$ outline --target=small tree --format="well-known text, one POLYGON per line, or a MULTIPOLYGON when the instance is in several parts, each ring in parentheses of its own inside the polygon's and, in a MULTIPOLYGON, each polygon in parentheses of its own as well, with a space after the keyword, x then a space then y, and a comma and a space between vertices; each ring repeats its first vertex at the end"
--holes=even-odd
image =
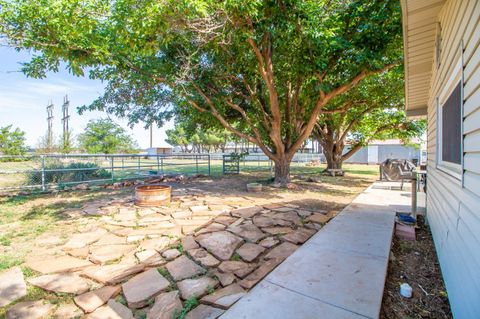
POLYGON ((168 143, 173 146, 178 146, 180 147, 182 152, 188 152, 189 140, 184 128, 180 125, 176 125, 173 129, 166 130, 167 139, 166 137, 165 141, 168 143))
POLYGON ((327 169, 341 169, 343 162, 352 156, 364 146, 368 145, 371 140, 381 140, 393 138, 400 139, 406 142, 415 137, 420 137, 426 129, 426 123, 422 120, 408 120, 404 112, 403 83, 403 75, 399 67, 388 72, 370 77, 344 95, 332 101, 328 106, 328 110, 318 120, 313 135, 321 145, 327 162, 327 169), (345 152, 347 144, 350 148, 345 152))
POLYGON ((12 129, 12 125, 8 125, 0 128, 0 155, 24 155, 28 149, 25 143, 25 133, 18 128, 12 129))
MULTIPOLYGON (((61 148, 59 144, 55 143, 55 138, 51 139, 54 141, 49 140, 48 133, 46 133, 38 138, 37 142, 35 146, 35 152, 38 154, 44 154, 55 153, 60 152, 61 148)), ((57 138, 58 141, 61 138, 57 138)))
POLYGON ((80 148, 90 154, 103 154, 126 153, 131 153, 138 149, 136 142, 130 137, 122 127, 108 119, 100 119, 96 120, 91 120, 87 125, 84 133, 80 134, 78 138, 80 148))

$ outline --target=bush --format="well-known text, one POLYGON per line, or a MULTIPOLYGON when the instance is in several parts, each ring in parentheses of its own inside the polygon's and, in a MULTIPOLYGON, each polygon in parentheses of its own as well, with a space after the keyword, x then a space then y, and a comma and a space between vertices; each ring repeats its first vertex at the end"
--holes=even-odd
MULTIPOLYGON (((45 168, 45 183, 59 183, 78 182, 99 179, 105 179, 111 177, 111 173, 94 163, 74 162, 66 164, 59 162, 54 162, 46 165, 45 168)), ((28 174, 28 180, 31 185, 39 184, 42 180, 42 171, 33 171, 28 174)))
POLYGON ((31 157, 21 156, 14 156, 4 155, 0 154, 0 162, 19 162, 30 161, 31 159, 31 157))

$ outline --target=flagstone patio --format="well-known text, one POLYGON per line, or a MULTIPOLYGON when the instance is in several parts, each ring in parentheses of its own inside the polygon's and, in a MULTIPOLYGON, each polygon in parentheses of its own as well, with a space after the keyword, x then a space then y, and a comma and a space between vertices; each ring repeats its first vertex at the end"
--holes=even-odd
MULTIPOLYGON (((218 196, 207 191, 193 188, 176 188, 173 192, 172 204, 167 207, 141 208, 134 205, 132 196, 116 197, 91 202, 78 209, 69 209, 64 212, 70 218, 86 218, 78 233, 72 233, 66 238, 43 236, 26 260, 25 266, 34 271, 34 276, 25 280, 28 284, 51 292, 69 294, 73 302, 57 307, 43 300, 22 302, 17 303, 7 311, 7 318, 42 318, 47 315, 59 318, 72 318, 86 315, 85 318, 169 318, 182 312, 182 307, 194 298, 202 304, 188 313, 185 318, 214 318, 220 315, 315 233, 337 213, 337 209, 327 210, 308 201, 296 200, 295 193, 276 196, 218 196)), ((2 301, 4 305, 25 295, 23 275, 15 268, 12 282, 18 289, 10 300, 2 301)))

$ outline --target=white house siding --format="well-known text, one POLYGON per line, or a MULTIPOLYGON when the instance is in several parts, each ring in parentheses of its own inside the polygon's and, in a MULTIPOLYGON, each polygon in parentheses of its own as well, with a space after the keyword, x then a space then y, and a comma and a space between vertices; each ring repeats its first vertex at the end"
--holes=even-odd
MULTIPOLYGON (((420 160, 420 149, 411 146, 399 145, 395 145, 381 144, 379 145, 373 145, 379 148, 374 161, 375 164, 384 162, 387 159, 397 159, 420 160)), ((369 163, 370 149, 367 147, 362 147, 361 149, 344 162, 349 163, 358 163, 365 164, 369 163)), ((344 153, 348 152, 349 148, 348 146, 344 149, 344 153)))
POLYGON ((427 212, 450 302, 455 318, 480 318, 480 0, 447 0, 439 14, 439 18, 442 28, 441 63, 439 67, 432 61, 432 74, 428 106, 428 171, 427 212), (437 128, 437 97, 445 86, 452 72, 460 52, 457 48, 463 43, 463 80, 464 111, 463 129, 464 135, 463 182, 436 168, 437 128))

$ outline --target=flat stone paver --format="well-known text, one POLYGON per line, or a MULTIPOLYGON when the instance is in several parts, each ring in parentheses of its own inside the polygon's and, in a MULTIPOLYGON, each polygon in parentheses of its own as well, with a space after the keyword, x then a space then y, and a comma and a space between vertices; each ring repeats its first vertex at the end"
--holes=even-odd
POLYGON ((284 259, 291 255, 299 246, 293 244, 288 242, 285 242, 281 244, 272 249, 265 257, 267 259, 284 259))
POLYGON ((239 283, 242 287, 246 289, 250 289, 255 285, 262 279, 278 265, 283 259, 270 259, 255 270, 239 282, 239 283))
POLYGON ((194 262, 184 255, 183 255, 178 258, 166 264, 166 268, 175 281, 181 280, 205 273, 205 269, 194 262))
POLYGON ((250 218, 262 210, 262 208, 258 206, 252 206, 254 207, 250 207, 242 208, 231 211, 231 215, 235 217, 250 218))
POLYGON ((247 293, 240 285, 236 284, 231 285, 226 287, 218 290, 213 293, 206 296, 201 299, 201 302, 210 305, 223 309, 227 309, 233 305, 237 301, 247 293))
POLYGON ((259 246, 260 245, 265 248, 270 248, 274 246, 280 242, 279 240, 274 237, 267 237, 259 242, 259 246))
POLYGON ((219 265, 220 261, 210 254, 204 249, 203 248, 199 248, 197 249, 192 249, 188 251, 188 252, 192 258, 203 266, 208 267, 215 267, 219 265))
POLYGON ((254 243, 266 237, 267 237, 267 235, 261 231, 258 227, 252 224, 245 224, 247 225, 242 225, 231 227, 228 230, 233 233, 247 240, 247 241, 254 242, 254 243))
POLYGON ((88 292, 84 294, 75 297, 74 300, 75 304, 82 309, 85 313, 89 313, 94 311, 99 307, 103 305, 110 299, 116 295, 121 291, 121 286, 106 286, 96 290, 88 292))
POLYGON ((46 259, 31 261, 27 261, 26 264, 28 267, 38 272, 43 274, 58 273, 63 272, 80 270, 89 266, 93 265, 91 262, 77 258, 69 256, 59 256, 61 257, 44 258, 46 259))
POLYGON ((21 302, 16 304, 7 310, 6 319, 41 319, 46 317, 54 310, 55 306, 46 302, 42 300, 35 301, 31 301, 21 302))
POLYGON ((55 310, 52 316, 52 318, 59 319, 81 318, 84 314, 81 309, 76 306, 75 304, 70 302, 71 303, 67 303, 59 305, 55 310))
POLYGON ((303 228, 298 228, 298 229, 294 231, 283 236, 283 239, 295 244, 302 244, 308 240, 316 231, 315 231, 311 229, 303 228))
POLYGON ((224 310, 210 306, 204 305, 200 305, 185 315, 185 319, 215 319, 217 318, 224 313, 224 310))
POLYGON ((20 298, 21 298, 27 294, 27 288, 22 271, 19 267, 15 267, 8 271, 4 272, 0 274, 0 307, 3 307, 20 298))
POLYGON ((84 319, 107 319, 105 318, 112 319, 134 319, 132 312, 130 309, 120 303, 117 302, 112 299, 110 299, 107 304, 107 305, 100 307, 93 312, 84 317, 84 319))
POLYGON ((107 231, 103 229, 98 229, 94 231, 75 234, 72 235, 69 240, 64 246, 65 249, 81 248, 93 243, 100 239, 101 237, 107 233, 107 231))
POLYGON ((148 311, 147 315, 147 319, 170 319, 174 318, 174 314, 178 313, 182 310, 183 306, 181 301, 179 297, 179 290, 169 292, 160 294, 155 299, 153 307, 148 311))
POLYGON ((266 250, 265 248, 259 245, 251 243, 246 243, 243 245, 236 251, 243 260, 247 262, 251 262, 254 260, 262 253, 266 250))
POLYGON ((116 284, 122 282, 126 278, 131 275, 138 273, 144 270, 145 266, 141 264, 135 265, 126 265, 117 264, 111 265, 101 266, 97 268, 88 269, 82 272, 84 275, 97 281, 104 284, 116 284))
POLYGON ((139 261, 139 262, 144 264, 147 266, 151 267, 155 267, 163 265, 167 262, 166 261, 157 251, 153 250, 143 250, 145 251, 136 252, 135 255, 139 261))
POLYGON ((194 279, 187 279, 177 282, 177 285, 181 293, 182 299, 186 300, 192 297, 200 298, 207 293, 209 289, 214 289, 218 285, 218 281, 212 278, 205 276, 194 279))
POLYGON ((254 264, 246 263, 242 261, 225 261, 220 264, 218 268, 221 272, 226 273, 233 273, 237 276, 241 278, 243 278, 253 271, 254 270, 256 265, 254 264))
POLYGON ((111 245, 94 246, 90 248, 90 255, 89 260, 97 264, 104 264, 116 260, 120 258, 125 254, 131 251, 137 247, 134 245, 124 245, 115 244, 111 245))
POLYGON ((81 277, 77 275, 71 274, 52 274, 50 275, 45 275, 37 277, 31 278, 27 280, 30 284, 48 291, 59 293, 81 294, 89 290, 90 287, 87 281, 81 277))
POLYGON ((122 285, 122 289, 126 299, 130 308, 140 308, 144 306, 148 303, 148 300, 168 288, 171 283, 166 279, 159 273, 157 269, 151 269, 135 276, 122 285))
POLYGON ((186 236, 181 239, 182 246, 185 251, 188 251, 192 249, 196 249, 200 247, 199 246, 197 242, 195 241, 193 236, 186 236))
MULTIPOLYGON (((292 318, 317 318, 320 313, 323 318, 378 318, 380 311, 394 225, 396 207, 409 204, 409 197, 401 196, 402 193, 376 189, 373 185, 360 195, 336 217, 308 240, 262 280, 246 295, 221 316, 222 319, 239 318, 273 318, 277 319, 292 318)), ((268 253, 265 258, 284 258, 294 245, 284 241, 268 253), (289 250, 287 245, 293 245, 289 250)), ((311 222, 324 223, 330 216, 320 213, 310 215, 311 222)), ((289 234, 288 240, 295 242, 306 237, 294 231, 289 234)), ((245 288, 250 288, 249 277, 254 281, 254 272, 238 283, 245 288)))
POLYGON ((162 256, 168 261, 174 260, 176 258, 181 255, 181 252, 177 249, 168 249, 162 253, 162 256))
POLYGON ((229 232, 225 231, 221 231, 212 233, 200 235, 196 239, 200 244, 203 247, 210 252, 216 257, 222 260, 229 260, 233 254, 236 249, 243 241, 240 237, 236 236, 229 232))

